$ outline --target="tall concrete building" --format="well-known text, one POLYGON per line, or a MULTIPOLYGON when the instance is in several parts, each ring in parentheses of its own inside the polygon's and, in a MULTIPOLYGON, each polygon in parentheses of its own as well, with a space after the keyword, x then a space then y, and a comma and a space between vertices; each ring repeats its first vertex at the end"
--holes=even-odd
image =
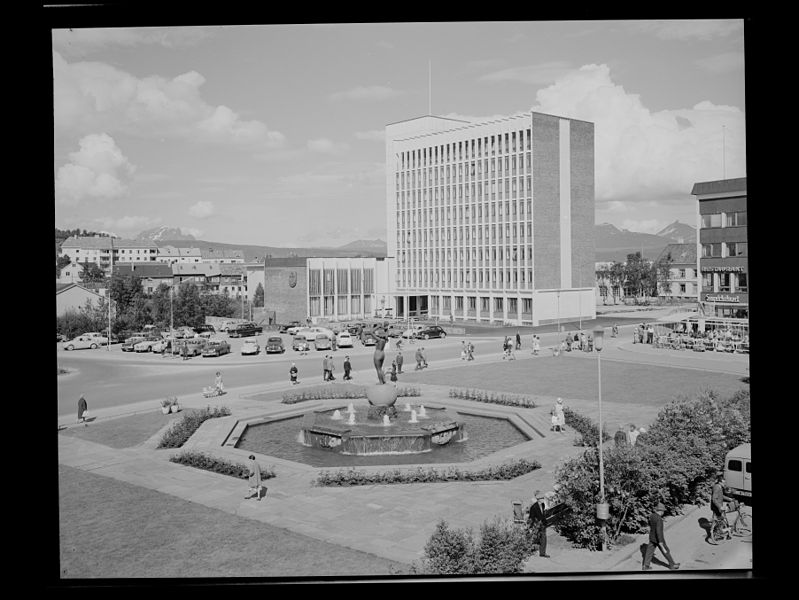
POLYGON ((595 317, 594 228, 594 123, 531 112, 475 123, 429 115, 386 126, 387 256, 395 262, 394 311, 397 316, 424 316, 460 320, 535 325, 569 319, 595 317))

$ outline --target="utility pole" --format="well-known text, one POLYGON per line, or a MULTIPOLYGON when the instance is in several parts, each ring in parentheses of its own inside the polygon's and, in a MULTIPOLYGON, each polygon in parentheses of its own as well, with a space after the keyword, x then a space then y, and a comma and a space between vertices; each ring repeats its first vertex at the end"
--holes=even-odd
POLYGON ((110 274, 107 286, 108 314, 108 326, 107 349, 110 353, 111 337, 111 279, 113 275, 113 236, 109 236, 110 241, 111 269, 111 274, 110 274))

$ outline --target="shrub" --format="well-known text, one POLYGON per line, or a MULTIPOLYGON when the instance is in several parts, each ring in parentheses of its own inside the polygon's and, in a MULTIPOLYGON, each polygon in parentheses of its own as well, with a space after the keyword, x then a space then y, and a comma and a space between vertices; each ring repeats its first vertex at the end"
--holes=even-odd
MULTIPOLYGON (((210 471, 242 479, 247 479, 249 475, 249 470, 248 466, 240 463, 235 463, 222 459, 217 458, 209 454, 195 451, 185 450, 180 453, 170 458, 170 462, 210 471)), ((273 467, 265 468, 261 466, 261 475, 262 479, 270 479, 276 476, 273 467)))
POLYGON ((450 529, 447 523, 442 519, 437 525, 435 531, 425 546, 420 570, 424 573, 437 574, 474 574, 474 560, 475 546, 472 531, 465 529, 450 529))
POLYGON ((213 410, 210 406, 203 409, 187 412, 181 419, 176 421, 164 434, 158 444, 157 448, 176 448, 180 447, 195 433, 202 423, 211 418, 217 418, 231 415, 231 411, 225 407, 214 407, 213 410))
MULTIPOLYGON (((366 388, 363 386, 355 386, 348 384, 334 385, 327 385, 295 392, 291 391, 284 393, 282 397, 282 403, 289 404, 293 404, 306 401, 334 399, 362 399, 366 398, 366 388)), ((398 397, 418 397, 422 395, 418 387, 412 386, 397 386, 398 397)))
MULTIPOLYGON (((599 438, 598 427, 592 420, 564 406, 564 413, 565 423, 574 429, 580 436, 575 441, 576 445, 593 447, 597 447, 599 438)), ((612 439, 603 426, 603 442, 612 439)))
POLYGON ((519 459, 512 462, 476 471, 462 470, 450 467, 443 471, 432 468, 426 470, 421 467, 408 471, 397 469, 391 471, 370 473, 353 469, 342 469, 336 472, 326 471, 319 474, 315 483, 319 486, 349 486, 360 485, 449 482, 454 481, 476 481, 509 480, 541 468, 540 462, 533 460, 519 459))
POLYGON ((459 388, 452 388, 448 391, 450 397, 481 402, 528 408, 535 408, 537 405, 531 397, 517 394, 498 394, 485 390, 475 389, 471 390, 459 388))

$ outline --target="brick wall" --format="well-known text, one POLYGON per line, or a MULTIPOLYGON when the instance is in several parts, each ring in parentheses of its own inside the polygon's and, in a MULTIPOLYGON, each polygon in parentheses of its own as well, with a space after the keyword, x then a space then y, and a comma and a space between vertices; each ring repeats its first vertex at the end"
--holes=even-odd
POLYGON ((297 320, 304 323, 307 316, 307 270, 306 266, 271 267, 267 266, 266 271, 265 300, 265 308, 269 311, 274 311, 277 323, 287 323, 293 320, 297 320), (296 283, 295 287, 290 286, 290 273, 296 273, 296 283))

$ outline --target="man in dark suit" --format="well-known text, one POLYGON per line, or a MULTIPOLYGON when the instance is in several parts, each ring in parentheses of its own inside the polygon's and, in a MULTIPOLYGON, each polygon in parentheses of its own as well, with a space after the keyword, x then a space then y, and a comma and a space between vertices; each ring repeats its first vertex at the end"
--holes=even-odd
POLYGON ((529 524, 532 531, 538 536, 539 546, 539 555, 548 559, 550 555, 546 554, 547 536, 546 531, 547 527, 546 518, 546 511, 544 503, 544 495, 540 490, 536 490, 535 495, 536 502, 532 504, 529 513, 529 524))
POLYGON ((663 515, 665 512, 665 507, 662 503, 658 503, 655 509, 649 516, 649 525, 650 527, 649 540, 645 553, 642 570, 651 570, 650 563, 654 554, 655 548, 659 548, 669 563, 669 569, 674 570, 679 569, 680 563, 675 563, 666 544, 663 529, 663 515))

